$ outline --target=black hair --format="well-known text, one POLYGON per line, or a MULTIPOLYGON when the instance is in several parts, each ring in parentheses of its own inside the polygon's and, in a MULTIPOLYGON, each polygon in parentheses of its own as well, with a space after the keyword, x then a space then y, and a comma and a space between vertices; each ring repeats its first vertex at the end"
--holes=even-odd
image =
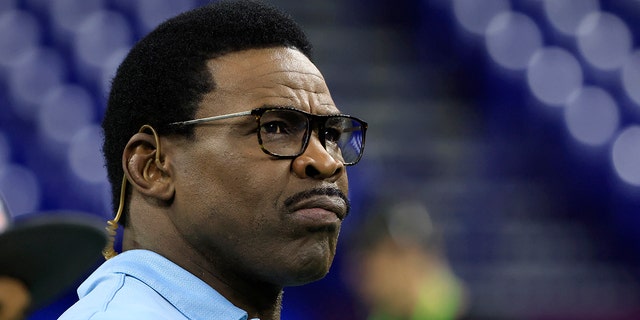
MULTIPOLYGON (((256 1, 220 1, 181 14, 161 24, 133 47, 118 69, 110 91, 106 113, 102 123, 104 138, 103 150, 109 179, 112 189, 112 203, 114 208, 118 208, 123 173, 122 164, 122 154, 129 139, 145 124, 153 126, 159 134, 181 134, 188 137, 193 136, 193 126, 187 126, 176 129, 167 125, 173 122, 193 119, 203 96, 216 88, 213 76, 206 66, 208 60, 233 52, 251 49, 285 46, 295 48, 311 59, 311 45, 302 29, 291 17, 275 8, 256 1)), ((120 219, 124 224, 126 219, 120 219)))

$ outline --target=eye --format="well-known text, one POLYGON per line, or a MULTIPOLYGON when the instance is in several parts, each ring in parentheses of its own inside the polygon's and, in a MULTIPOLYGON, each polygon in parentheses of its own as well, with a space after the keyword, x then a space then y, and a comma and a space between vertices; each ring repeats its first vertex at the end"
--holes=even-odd
POLYGON ((325 141, 332 142, 337 142, 339 141, 342 134, 342 131, 336 128, 325 128, 325 129, 324 135, 325 141))
POLYGON ((306 117, 301 113, 288 110, 277 110, 266 112, 260 119, 260 124, 259 129, 263 139, 268 136, 272 139, 292 139, 292 137, 297 137, 304 134, 307 128, 307 124, 306 117))
POLYGON ((269 134, 290 134, 291 132, 291 127, 289 123, 282 121, 271 121, 266 123, 262 124, 261 129, 260 127, 261 132, 269 134))

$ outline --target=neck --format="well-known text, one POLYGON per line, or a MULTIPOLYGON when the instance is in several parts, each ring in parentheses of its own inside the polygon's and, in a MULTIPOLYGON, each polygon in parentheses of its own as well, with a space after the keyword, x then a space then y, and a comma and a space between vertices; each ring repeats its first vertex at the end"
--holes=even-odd
POLYGON ((204 281, 217 291, 233 304, 239 308, 244 310, 248 313, 249 319, 258 318, 261 320, 280 320, 280 316, 282 303, 283 288, 272 284, 254 280, 247 276, 242 276, 237 274, 237 270, 226 270, 215 267, 215 263, 210 260, 206 261, 201 265, 192 260, 181 259, 172 261, 188 261, 187 264, 179 264, 184 268, 204 281))
MULTIPOLYGON (((261 320, 280 320, 281 315, 281 311, 283 291, 281 289, 276 296, 275 300, 265 301, 268 299, 264 299, 262 306, 260 306, 260 303, 256 304, 256 300, 253 301, 253 305, 249 306, 250 305, 243 306, 242 303, 236 304, 232 301, 235 305, 244 310, 248 312, 248 319, 257 318, 261 320)), ((246 296, 242 297, 246 299, 246 296)))
MULTIPOLYGON (((139 221, 130 221, 124 231, 123 238, 123 250, 142 249, 153 251, 165 257, 196 276, 205 282, 237 307, 247 312, 250 319, 255 318, 262 320, 280 320, 283 290, 282 286, 279 286, 238 274, 238 268, 231 270, 216 263, 216 257, 205 257, 195 248, 172 232, 164 232, 162 228, 154 230, 150 236, 145 224, 139 221)), ((153 220, 155 226, 161 225, 166 222, 162 218, 153 220)), ((138 218, 131 216, 132 220, 138 218)))

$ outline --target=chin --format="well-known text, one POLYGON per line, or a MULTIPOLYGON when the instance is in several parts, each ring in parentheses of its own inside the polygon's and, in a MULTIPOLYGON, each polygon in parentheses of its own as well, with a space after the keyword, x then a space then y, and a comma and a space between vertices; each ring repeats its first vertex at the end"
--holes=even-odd
MULTIPOLYGON (((306 238, 302 242, 298 242, 293 246, 289 246, 281 252, 272 260, 278 260, 281 262, 277 267, 279 272, 271 273, 277 278, 273 279, 284 286, 297 286, 302 285, 322 279, 327 275, 332 265, 336 250, 336 243, 335 239, 324 239, 320 240, 306 238)), ((276 263, 279 261, 272 261, 271 263, 276 263)))
POLYGON ((297 286, 302 285, 322 279, 328 274, 333 260, 333 255, 328 256, 317 257, 305 257, 298 260, 289 268, 287 274, 284 278, 283 285, 286 286, 297 286))
POLYGON ((303 272, 290 279, 283 286, 287 287, 294 286, 299 286, 307 284, 313 282, 317 281, 323 278, 328 274, 329 270, 324 268, 322 271, 310 272, 303 272))

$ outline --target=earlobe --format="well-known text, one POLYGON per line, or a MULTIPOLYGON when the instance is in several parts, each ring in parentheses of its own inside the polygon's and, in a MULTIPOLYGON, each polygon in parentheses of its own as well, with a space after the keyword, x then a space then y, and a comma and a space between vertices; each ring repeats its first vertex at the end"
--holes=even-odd
POLYGON ((152 197, 162 201, 168 201, 173 197, 174 191, 174 187, 166 160, 162 161, 162 155, 158 153, 160 149, 158 139, 152 135, 142 132, 133 135, 125 148, 123 155, 123 166, 125 173, 127 179, 134 189, 146 196, 152 197))

